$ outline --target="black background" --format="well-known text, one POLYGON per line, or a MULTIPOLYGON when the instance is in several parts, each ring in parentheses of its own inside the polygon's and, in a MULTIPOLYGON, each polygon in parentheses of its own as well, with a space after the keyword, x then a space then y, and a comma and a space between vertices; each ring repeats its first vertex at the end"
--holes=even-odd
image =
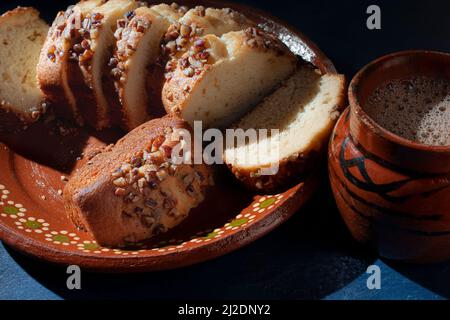
MULTIPOLYGON (((397 51, 411 49, 425 49, 450 52, 450 1, 446 0, 341 0, 312 0, 307 1, 299 0, 295 1, 277 0, 239 0, 233 1, 260 8, 288 22, 313 40, 335 64, 338 70, 351 78, 360 68, 372 60, 382 55, 397 51), (382 11, 382 29, 373 31, 366 28, 367 17, 366 10, 370 4, 376 4, 380 6, 382 11)), ((0 11, 5 11, 18 5, 25 6, 34 6, 41 10, 43 17, 50 23, 58 10, 64 10, 68 5, 73 4, 76 0, 57 0, 53 1, 45 0, 1 0, 0 11)))
MULTIPOLYGON (((82 292, 71 292, 65 289, 65 271, 24 257, 8 249, 13 258, 32 276, 55 292, 66 298, 110 298, 114 297, 129 298, 226 298, 230 299, 249 298, 257 299, 266 298, 322 298, 349 283, 365 271, 367 266, 376 259, 376 255, 368 249, 358 247, 351 239, 339 216, 328 188, 325 184, 316 197, 287 223, 269 235, 249 246, 231 254, 206 263, 178 270, 141 275, 102 275, 94 274, 84 275, 82 292)), ((325 0, 303 1, 249 1, 240 2, 258 7, 290 23, 314 41, 335 64, 339 72, 346 74, 349 79, 364 65, 381 55, 405 49, 426 49, 450 52, 450 1, 417 1, 395 0, 383 1, 347 0, 337 1, 325 0), (382 30, 371 31, 366 28, 366 9, 371 4, 378 4, 382 11, 382 30)), ((424 270, 406 267, 399 264, 387 262, 390 266, 446 297, 450 297, 450 289, 437 276, 433 277, 433 268, 424 270)), ((0 5, 1 12, 19 5, 31 5, 41 10, 44 18, 51 22, 57 10, 63 10, 71 1, 2 1, 0 5)))

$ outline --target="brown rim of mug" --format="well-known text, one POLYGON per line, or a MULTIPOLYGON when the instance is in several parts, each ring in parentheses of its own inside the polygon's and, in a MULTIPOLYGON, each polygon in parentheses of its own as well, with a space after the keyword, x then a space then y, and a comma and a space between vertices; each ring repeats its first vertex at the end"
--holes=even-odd
POLYGON ((401 145, 408 148, 420 151, 429 151, 439 153, 450 153, 450 145, 442 146, 427 145, 415 142, 402 137, 395 134, 381 126, 370 117, 362 108, 358 95, 359 87, 361 80, 365 78, 365 76, 388 61, 398 57, 409 56, 414 56, 433 55, 446 57, 450 60, 450 54, 442 52, 425 50, 410 50, 397 52, 383 56, 371 62, 365 66, 355 75, 350 84, 348 91, 350 105, 359 116, 359 120, 367 127, 372 129, 372 133, 393 143, 401 145))

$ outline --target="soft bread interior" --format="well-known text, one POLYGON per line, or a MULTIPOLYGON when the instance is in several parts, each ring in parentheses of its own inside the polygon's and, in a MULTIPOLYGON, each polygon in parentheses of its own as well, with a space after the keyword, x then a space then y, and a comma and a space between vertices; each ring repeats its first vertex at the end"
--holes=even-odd
POLYGON ((204 127, 225 127, 246 113, 249 109, 257 104, 281 82, 292 74, 295 68, 295 57, 288 54, 278 56, 271 50, 266 51, 252 48, 244 44, 244 31, 226 33, 218 40, 216 36, 210 35, 205 37, 208 43, 222 42, 223 46, 213 45, 211 52, 217 52, 216 48, 220 48, 218 55, 223 57, 218 59, 206 70, 195 84, 191 93, 187 96, 181 109, 183 118, 192 124, 194 120, 202 120, 204 127))
POLYGON ((273 164, 294 155, 306 154, 313 150, 319 150, 327 140, 335 121, 339 114, 337 108, 340 103, 345 81, 343 75, 329 74, 322 75, 311 67, 307 66, 301 68, 279 89, 271 95, 235 125, 242 129, 278 129, 279 133, 258 141, 239 143, 225 149, 225 162, 233 166, 249 169, 264 167, 269 167, 273 164))
POLYGON ((48 32, 49 27, 44 21, 39 18, 39 14, 36 10, 29 8, 19 8, 5 14, 0 17, 0 77, 2 81, 0 88, 0 104, 7 106, 24 119, 30 119, 32 111, 39 107, 42 99, 41 91, 38 86, 36 75, 36 66, 39 60, 40 52, 48 32))

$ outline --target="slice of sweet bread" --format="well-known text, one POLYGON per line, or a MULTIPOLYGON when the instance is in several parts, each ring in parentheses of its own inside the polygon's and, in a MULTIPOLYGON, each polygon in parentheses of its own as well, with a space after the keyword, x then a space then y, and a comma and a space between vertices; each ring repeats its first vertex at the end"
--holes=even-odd
POLYGON ((48 25, 44 21, 39 18, 39 12, 32 8, 23 8, 19 7, 0 16, 0 75, 1 79, 0 92, 0 131, 12 131, 36 120, 45 110, 45 105, 43 105, 42 95, 36 80, 36 65, 39 59, 40 51, 44 42, 49 29, 48 25))
POLYGON ((111 125, 110 109, 108 99, 103 88, 104 73, 107 69, 107 65, 112 53, 112 49, 115 42, 114 33, 116 30, 116 22, 128 13, 131 14, 140 4, 133 0, 110 0, 86 14, 80 13, 76 20, 81 21, 78 27, 73 31, 76 35, 76 39, 73 43, 70 52, 70 61, 75 68, 77 65, 82 76, 78 73, 74 72, 69 78, 69 84, 72 91, 75 95, 77 106, 80 110, 83 117, 88 124, 99 130, 111 125))
POLYGON ((69 52, 72 45, 74 34, 73 30, 80 21, 76 19, 81 15, 84 15, 105 2, 105 0, 85 0, 67 8, 67 10, 58 13, 50 29, 46 40, 41 52, 40 58, 37 67, 37 76, 40 88, 42 91, 47 102, 52 105, 52 108, 56 115, 65 118, 74 120, 79 124, 83 124, 83 120, 77 107, 75 96, 68 84, 68 76, 73 73, 68 66, 69 52))
POLYGON ((225 127, 239 118, 258 103, 294 72, 297 64, 297 59, 282 42, 273 35, 254 27, 250 27, 245 30, 227 33, 219 37, 212 35, 207 35, 196 40, 180 58, 169 63, 166 69, 167 80, 163 87, 162 96, 164 106, 167 112, 180 114, 182 118, 191 123, 195 120, 201 120, 204 127, 225 127))
POLYGON ((279 133, 270 135, 265 138, 260 136, 259 139, 235 141, 224 150, 224 162, 230 167, 235 176, 251 189, 261 190, 269 192, 285 185, 294 179, 299 177, 313 166, 318 154, 322 154, 326 147, 332 129, 345 103, 345 80, 343 75, 333 74, 321 74, 310 65, 303 66, 277 90, 237 123, 233 127, 245 130, 250 129, 278 129, 279 133), (262 175, 264 168, 267 175, 262 175))
POLYGON ((116 104, 114 112, 119 111, 120 114, 113 117, 118 118, 124 130, 131 130, 149 119, 148 108, 148 98, 146 82, 147 78, 147 74, 146 69, 155 63, 160 54, 160 45, 163 37, 169 26, 183 16, 185 9, 176 5, 161 4, 153 7, 141 7, 137 9, 125 19, 121 19, 117 22, 118 28, 115 34, 117 41, 115 51, 108 65, 113 78, 115 89, 117 93, 117 99, 121 102, 116 104))

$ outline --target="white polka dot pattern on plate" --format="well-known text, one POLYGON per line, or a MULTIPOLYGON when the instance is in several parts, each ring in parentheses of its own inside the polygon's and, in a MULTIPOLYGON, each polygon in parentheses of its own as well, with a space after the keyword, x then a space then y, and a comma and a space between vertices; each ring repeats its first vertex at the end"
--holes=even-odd
POLYGON ((13 219, 16 229, 27 234, 35 234, 42 237, 47 242, 55 245, 73 249, 86 254, 102 254, 126 256, 133 256, 153 252, 164 253, 172 252, 190 245, 198 245, 219 239, 254 222, 257 216, 273 209, 283 200, 283 194, 257 197, 252 205, 222 227, 199 233, 188 240, 182 240, 172 239, 164 243, 164 241, 150 247, 140 244, 141 249, 129 250, 118 248, 113 249, 102 247, 97 244, 95 240, 81 240, 81 238, 77 233, 64 230, 52 230, 50 224, 36 213, 31 216, 27 216, 27 210, 22 203, 16 203, 10 199, 10 192, 4 185, 0 184, 0 218, 13 219))

